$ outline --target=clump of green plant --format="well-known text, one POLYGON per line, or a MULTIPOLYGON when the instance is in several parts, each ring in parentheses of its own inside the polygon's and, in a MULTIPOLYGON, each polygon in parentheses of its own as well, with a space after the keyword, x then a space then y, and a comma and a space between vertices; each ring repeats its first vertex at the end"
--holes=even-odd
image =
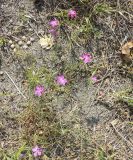
POLYGON ((104 3, 97 3, 94 7, 93 12, 97 14, 99 14, 102 13, 100 14, 109 13, 107 14, 111 13, 112 9, 108 4, 104 3))
POLYGON ((1 48, 4 44, 5 46, 6 41, 7 42, 6 38, 2 37, 0 37, 0 46, 1 48))
POLYGON ((120 101, 127 103, 129 107, 130 106, 133 107, 133 101, 132 94, 132 90, 124 90, 126 91, 122 91, 115 93, 115 95, 118 99, 120 101))

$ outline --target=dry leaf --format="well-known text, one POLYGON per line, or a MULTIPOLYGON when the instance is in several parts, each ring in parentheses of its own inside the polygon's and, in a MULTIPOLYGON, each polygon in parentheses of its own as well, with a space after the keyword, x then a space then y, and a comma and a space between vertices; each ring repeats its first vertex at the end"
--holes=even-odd
POLYGON ((46 49, 50 49, 53 45, 54 44, 53 40, 54 39, 50 36, 45 35, 44 37, 40 38, 39 42, 42 48, 46 49))
POLYGON ((122 46, 121 50, 122 52, 122 56, 123 60, 127 62, 131 62, 133 58, 133 41, 129 41, 131 42, 128 42, 122 46))

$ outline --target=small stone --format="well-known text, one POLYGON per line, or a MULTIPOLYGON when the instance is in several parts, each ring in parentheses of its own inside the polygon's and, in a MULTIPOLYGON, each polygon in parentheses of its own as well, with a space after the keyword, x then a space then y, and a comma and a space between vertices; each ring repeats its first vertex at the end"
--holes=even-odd
POLYGON ((39 135, 43 135, 43 131, 41 129, 39 132, 39 135))
POLYGON ((3 76, 4 72, 2 71, 0 71, 0 75, 3 76))
POLYGON ((18 44, 20 46, 24 43, 21 41, 19 41, 18 44))
POLYGON ((30 45, 31 43, 31 41, 27 41, 27 45, 30 45))
POLYGON ((15 42, 18 42, 19 41, 16 37, 15 40, 15 42))
POLYGON ((8 36, 11 36, 13 34, 10 32, 8 32, 8 36))
POLYGON ((29 31, 32 32, 34 30, 31 28, 29 28, 29 31))
POLYGON ((12 50, 15 52, 18 50, 15 48, 12 50))
POLYGON ((11 19, 10 18, 9 23, 12 23, 14 21, 11 19))
POLYGON ((32 36, 30 39, 31 43, 32 42, 35 40, 32 36))
POLYGON ((13 43, 10 47, 13 49, 14 49, 15 45, 13 43))
POLYGON ((38 34, 43 35, 44 33, 44 31, 43 30, 39 30, 38 33, 38 34))
POLYGON ((9 48, 5 47, 4 46, 4 50, 7 50, 9 48))
POLYGON ((29 46, 25 45, 24 44, 23 49, 27 49, 28 47, 29 46))
POLYGON ((23 35, 22 40, 24 40, 25 42, 26 38, 25 35, 24 37, 23 35))
POLYGON ((13 44, 13 41, 11 40, 9 40, 9 44, 13 44))

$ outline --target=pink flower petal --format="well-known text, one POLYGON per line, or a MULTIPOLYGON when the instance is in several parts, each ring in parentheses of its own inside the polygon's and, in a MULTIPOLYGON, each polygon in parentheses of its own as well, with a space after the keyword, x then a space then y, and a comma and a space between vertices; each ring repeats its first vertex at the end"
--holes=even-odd
POLYGON ((69 10, 68 15, 69 18, 73 19, 77 17, 77 14, 75 10, 69 10))
POLYGON ((34 157, 41 156, 43 151, 43 149, 38 147, 39 146, 35 146, 32 150, 34 157))
POLYGON ((60 75, 56 77, 56 81, 59 85, 63 85, 63 86, 67 84, 68 83, 67 79, 65 79, 64 75, 60 75))
POLYGON ((35 93, 35 95, 40 97, 44 92, 45 90, 43 86, 39 85, 35 87, 34 95, 35 93))
POLYGON ((49 25, 53 28, 57 28, 59 25, 59 21, 56 19, 52 20, 49 22, 49 25))
POLYGON ((50 29, 49 32, 52 36, 56 37, 58 34, 56 29, 50 29))
POLYGON ((39 157, 40 156, 42 155, 42 150, 40 150, 37 152, 39 157))
POLYGON ((93 82, 97 82, 98 80, 96 76, 94 76, 91 78, 93 82))
POLYGON ((85 64, 92 62, 90 61, 92 61, 92 57, 89 53, 85 53, 80 56, 81 61, 82 59, 85 64))
POLYGON ((37 154, 39 153, 35 152, 33 153, 34 157, 37 157, 39 155, 37 154))
POLYGON ((37 151, 39 147, 37 145, 33 148, 32 149, 33 152, 37 151))

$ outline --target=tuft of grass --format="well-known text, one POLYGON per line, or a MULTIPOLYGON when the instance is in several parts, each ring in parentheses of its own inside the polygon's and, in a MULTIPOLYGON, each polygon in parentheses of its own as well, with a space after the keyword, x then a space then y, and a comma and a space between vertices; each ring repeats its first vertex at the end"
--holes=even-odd
POLYGON ((4 46, 6 44, 7 40, 5 37, 0 37, 0 47, 4 46))
POLYGON ((107 3, 97 3, 94 7, 93 12, 97 14, 103 14, 107 13, 107 14, 111 13, 113 9, 112 10, 112 6, 111 8, 107 3))
POLYGON ((106 160, 106 158, 105 154, 103 150, 99 150, 98 153, 97 157, 98 155, 98 160, 106 160))
POLYGON ((133 103, 132 90, 128 89, 129 90, 126 90, 115 93, 115 95, 118 99, 120 101, 127 103, 129 107, 130 106, 133 107, 133 103))

